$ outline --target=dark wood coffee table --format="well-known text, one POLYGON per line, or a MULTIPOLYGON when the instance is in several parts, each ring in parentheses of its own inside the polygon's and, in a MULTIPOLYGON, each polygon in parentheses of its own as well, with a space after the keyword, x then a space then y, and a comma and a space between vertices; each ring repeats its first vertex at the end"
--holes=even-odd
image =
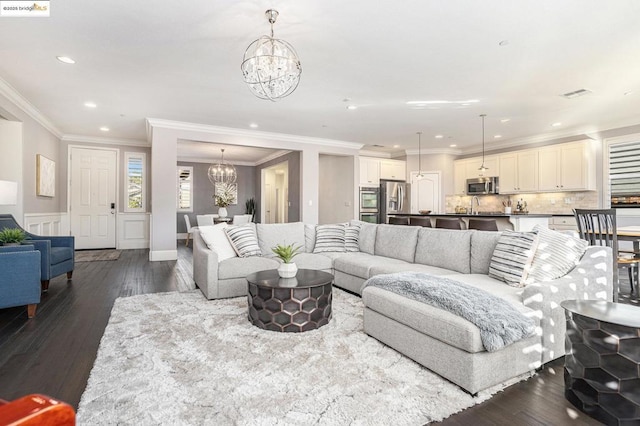
POLYGON ((326 272, 306 269, 299 269, 294 278, 280 278, 277 270, 260 271, 247 276, 248 286, 248 319, 254 325, 263 329, 281 332, 302 332, 316 329, 329 323, 332 315, 332 289, 333 275, 326 272))

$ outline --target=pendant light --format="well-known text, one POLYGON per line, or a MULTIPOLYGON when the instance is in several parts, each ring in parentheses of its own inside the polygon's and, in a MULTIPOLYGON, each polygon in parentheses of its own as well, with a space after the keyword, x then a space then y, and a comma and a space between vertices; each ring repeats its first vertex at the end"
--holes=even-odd
POLYGON ((219 163, 213 164, 209 167, 208 172, 208 177, 212 184, 220 183, 231 184, 236 182, 237 178, 237 171, 233 165, 224 161, 224 149, 221 149, 222 154, 221 156, 221 160, 219 163))
POLYGON ((291 44, 283 40, 274 37, 273 27, 279 14, 276 10, 271 9, 264 12, 271 27, 271 36, 265 35, 252 42, 245 51, 241 67, 244 79, 255 96, 262 99, 274 101, 285 97, 293 93, 299 84, 302 67, 296 52, 291 44))
POLYGON ((484 123, 486 115, 487 114, 481 114, 480 116, 482 119, 482 164, 480 168, 478 169, 480 172, 484 172, 488 170, 488 169, 485 165, 485 136, 484 123))
POLYGON ((418 131, 420 132, 417 132, 419 139, 418 159, 418 173, 416 177, 418 178, 422 178, 423 177, 421 163, 421 138, 422 132, 418 131))

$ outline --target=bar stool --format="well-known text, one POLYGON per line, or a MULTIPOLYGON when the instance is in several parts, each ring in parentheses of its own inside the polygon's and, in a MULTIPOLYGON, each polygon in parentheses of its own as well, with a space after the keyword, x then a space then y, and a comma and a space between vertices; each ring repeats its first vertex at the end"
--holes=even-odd
POLYGON ((462 229, 461 222, 459 218, 452 219, 446 218, 436 218, 435 228, 451 229, 455 229, 459 230, 462 229))
POLYGON ((468 224, 468 229, 472 229, 490 231, 498 231, 497 222, 495 219, 480 219, 470 218, 468 224))
POLYGON ((410 217, 409 220, 409 224, 413 226, 419 226, 432 228, 431 222, 431 219, 427 217, 410 217))
POLYGON ((409 217, 405 216, 390 216, 389 219, 389 224, 402 225, 409 225, 409 217))

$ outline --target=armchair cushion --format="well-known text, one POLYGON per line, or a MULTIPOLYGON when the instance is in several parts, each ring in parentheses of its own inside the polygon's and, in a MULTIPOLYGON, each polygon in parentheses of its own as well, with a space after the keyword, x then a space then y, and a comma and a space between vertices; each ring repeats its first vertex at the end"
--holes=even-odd
POLYGON ((51 264, 57 264, 73 258, 73 250, 68 247, 51 247, 51 264))

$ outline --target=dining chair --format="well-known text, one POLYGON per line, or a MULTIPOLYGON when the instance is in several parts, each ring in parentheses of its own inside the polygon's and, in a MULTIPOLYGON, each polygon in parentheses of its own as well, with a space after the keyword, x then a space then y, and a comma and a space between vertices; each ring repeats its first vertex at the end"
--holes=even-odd
POLYGON ((469 218, 468 225, 468 229, 472 229, 490 231, 498 231, 497 222, 495 219, 481 219, 469 218))
POLYGON ((187 232, 187 234, 185 246, 188 246, 190 238, 192 231, 195 227, 192 227, 191 225, 189 216, 186 214, 184 214, 184 218, 186 226, 187 232))
POLYGON ((240 225, 250 223, 253 215, 249 214, 243 214, 241 215, 234 215, 233 218, 232 224, 235 225, 240 225))
POLYGON ((198 227, 205 226, 213 226, 214 224, 214 219, 218 217, 218 215, 216 214, 206 214, 204 215, 196 215, 197 223, 198 227))
POLYGON ((619 289, 619 285, 618 266, 627 267, 632 294, 634 291, 634 287, 638 282, 638 265, 640 262, 640 257, 637 253, 620 251, 618 245, 616 209, 574 209, 574 215, 576 219, 579 234, 581 239, 588 241, 590 245, 595 245, 611 247, 617 264, 617 267, 613 268, 613 281, 616 288, 614 290, 614 301, 617 301, 619 289))
POLYGON ((402 217, 396 216, 392 216, 390 217, 389 218, 389 224, 402 225, 409 225, 409 217, 403 216, 402 217))
POLYGON ((435 228, 452 229, 461 230, 462 228, 460 219, 458 218, 451 219, 447 218, 436 218, 435 228))
POLYGON ((431 219, 427 217, 415 217, 415 216, 409 218, 409 225, 413 226, 432 227, 431 223, 431 219))

